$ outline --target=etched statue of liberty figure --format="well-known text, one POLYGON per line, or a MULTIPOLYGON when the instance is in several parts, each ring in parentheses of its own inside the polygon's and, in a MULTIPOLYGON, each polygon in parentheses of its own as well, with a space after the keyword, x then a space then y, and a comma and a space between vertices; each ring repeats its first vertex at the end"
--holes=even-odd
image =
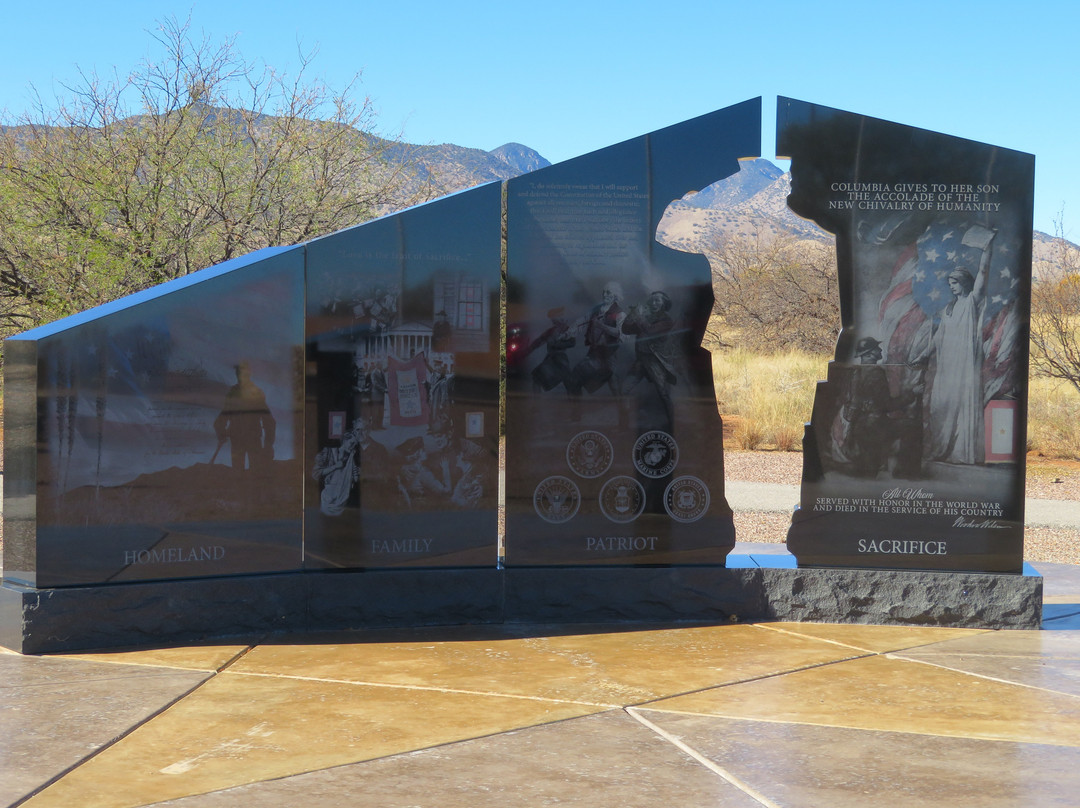
POLYGON ((952 298, 935 319, 929 349, 919 361, 932 359, 934 366, 931 383, 927 385, 926 400, 929 422, 927 455, 929 459, 961 464, 975 464, 983 461, 984 446, 983 407, 983 320, 987 271, 990 261, 990 245, 995 235, 994 231, 975 224, 963 234, 962 243, 966 246, 977 246, 982 252, 975 275, 966 267, 958 266, 947 274, 947 282, 952 298))

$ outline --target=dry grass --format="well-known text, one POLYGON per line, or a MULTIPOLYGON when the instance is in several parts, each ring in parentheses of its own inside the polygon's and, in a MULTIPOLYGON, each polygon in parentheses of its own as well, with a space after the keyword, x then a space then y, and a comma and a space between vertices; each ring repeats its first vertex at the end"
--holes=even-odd
POLYGON ((751 450, 768 448, 783 451, 800 451, 804 423, 810 416, 816 382, 824 377, 828 358, 794 350, 772 355, 759 354, 739 349, 713 353, 714 382, 721 411, 725 415, 734 415, 732 436, 738 448, 751 450))
POLYGON ((1028 451, 1044 457, 1080 460, 1080 395, 1075 388, 1063 381, 1039 377, 1030 379, 1028 402, 1028 451))
MULTIPOLYGON (((804 423, 810 419, 816 382, 825 378, 830 357, 792 350, 772 355, 760 354, 740 349, 713 351, 714 382, 721 413, 731 422, 730 441, 737 449, 752 450, 800 451, 804 423)), ((1080 460, 1080 393, 1066 382, 1034 376, 1030 383, 1029 397, 1028 452, 1044 457, 1080 460)))

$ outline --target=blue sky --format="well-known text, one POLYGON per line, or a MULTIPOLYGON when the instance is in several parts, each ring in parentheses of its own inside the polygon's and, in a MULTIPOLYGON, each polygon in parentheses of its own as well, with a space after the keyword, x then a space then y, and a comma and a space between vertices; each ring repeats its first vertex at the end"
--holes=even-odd
POLYGON ((1080 131, 1080 46, 1080 4, 1073 2, 963 2, 910 0, 902 3, 778 0, 753 13, 748 1, 694 0, 666 3, 548 0, 543 3, 414 1, 393 8, 386 2, 205 0, 149 3, 107 0, 91 3, 56 0, 44 5, 17 3, 5 10, 5 43, 0 52, 0 107, 15 115, 28 105, 31 83, 48 99, 78 77, 78 69, 127 72, 155 50, 149 32, 163 16, 191 17, 193 28, 217 38, 235 35, 242 54, 280 69, 295 70, 298 50, 319 49, 312 68, 332 85, 343 86, 354 73, 362 72, 362 91, 373 98, 384 133, 402 131, 407 141, 493 148, 511 140, 524 143, 556 162, 759 95, 765 106, 763 156, 772 157, 775 96, 784 95, 1036 154, 1037 160, 1035 227, 1051 233, 1062 210, 1066 236, 1080 241, 1080 176, 1072 147, 1080 131))

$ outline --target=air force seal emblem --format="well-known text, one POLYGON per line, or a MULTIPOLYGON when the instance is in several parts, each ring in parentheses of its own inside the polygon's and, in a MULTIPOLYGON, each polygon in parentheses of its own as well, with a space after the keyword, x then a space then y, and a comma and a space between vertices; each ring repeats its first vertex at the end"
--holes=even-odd
POLYGON ((644 510, 646 498, 646 493, 642 485, 632 477, 626 476, 616 476, 606 482, 600 493, 599 500, 601 510, 608 519, 617 523, 627 523, 636 519, 644 510))

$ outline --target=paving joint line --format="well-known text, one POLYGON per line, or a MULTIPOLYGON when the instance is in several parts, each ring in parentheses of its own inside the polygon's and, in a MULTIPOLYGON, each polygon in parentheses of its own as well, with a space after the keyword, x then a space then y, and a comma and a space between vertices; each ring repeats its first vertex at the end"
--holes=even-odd
MULTIPOLYGON (((928 647, 956 639, 955 637, 944 640, 937 640, 930 642, 919 643, 900 649, 894 649, 890 651, 878 651, 849 644, 841 641, 804 634, 765 623, 754 623, 753 626, 801 638, 830 643, 845 648, 849 648, 868 654, 875 654, 879 655, 898 652, 911 649, 928 647)), ((969 629, 983 634, 992 633, 992 629, 969 629)), ((832 624, 836 625, 850 625, 857 626, 865 624, 832 624)), ((863 627, 871 628, 875 627, 867 625, 863 627)), ((932 627, 936 628, 949 628, 947 627, 932 627)))
MULTIPOLYGON (((77 769, 91 761, 128 737, 136 731, 166 712, 177 704, 202 688, 218 676, 218 671, 195 670, 187 669, 191 672, 208 673, 205 679, 197 683, 189 689, 175 697, 104 744, 99 748, 89 753, 73 764, 67 767, 38 786, 29 793, 12 803, 9 808, 17 808, 58 782, 77 769)), ((251 650, 255 646, 249 646, 247 650, 251 650)))
POLYGON ((713 690, 771 679, 827 666, 869 658, 881 655, 870 652, 825 662, 816 663, 738 680, 726 682, 668 695, 661 696, 653 699, 624 706, 625 709, 636 708, 646 708, 650 705, 667 700, 702 693, 713 690))
POLYGON ((771 800, 748 783, 722 767, 670 733, 642 716, 632 707, 627 707, 624 711, 640 723, 720 777, 767 808, 782 808, 779 804, 771 800))
POLYGON ((277 673, 269 673, 253 671, 228 671, 231 675, 283 679, 392 689, 450 693, 469 695, 509 698, 560 704, 573 704, 606 709, 618 709, 624 707, 622 703, 584 701, 573 699, 562 699, 539 696, 445 687, 350 680, 277 673))
POLYGON ((645 708, 669 714, 700 718, 715 718, 730 721, 824 728, 871 733, 886 733, 924 737, 951 738, 994 743, 1005 743, 1022 746, 1051 746, 1068 749, 1080 749, 1078 745, 1047 740, 1020 739, 1007 737, 975 734, 961 734, 957 732, 936 732, 914 729, 899 729, 884 727, 870 727, 847 724, 826 723, 819 721, 774 718, 762 716, 733 715, 653 708, 645 708))
POLYGON ((1059 695, 1074 699, 1080 699, 1080 694, 1074 694, 1020 682, 1003 679, 985 674, 966 671, 917 658, 907 658, 892 653, 884 655, 888 658, 900 661, 911 662, 922 664, 939 669, 998 683, 1026 688, 1037 691, 1059 695))

